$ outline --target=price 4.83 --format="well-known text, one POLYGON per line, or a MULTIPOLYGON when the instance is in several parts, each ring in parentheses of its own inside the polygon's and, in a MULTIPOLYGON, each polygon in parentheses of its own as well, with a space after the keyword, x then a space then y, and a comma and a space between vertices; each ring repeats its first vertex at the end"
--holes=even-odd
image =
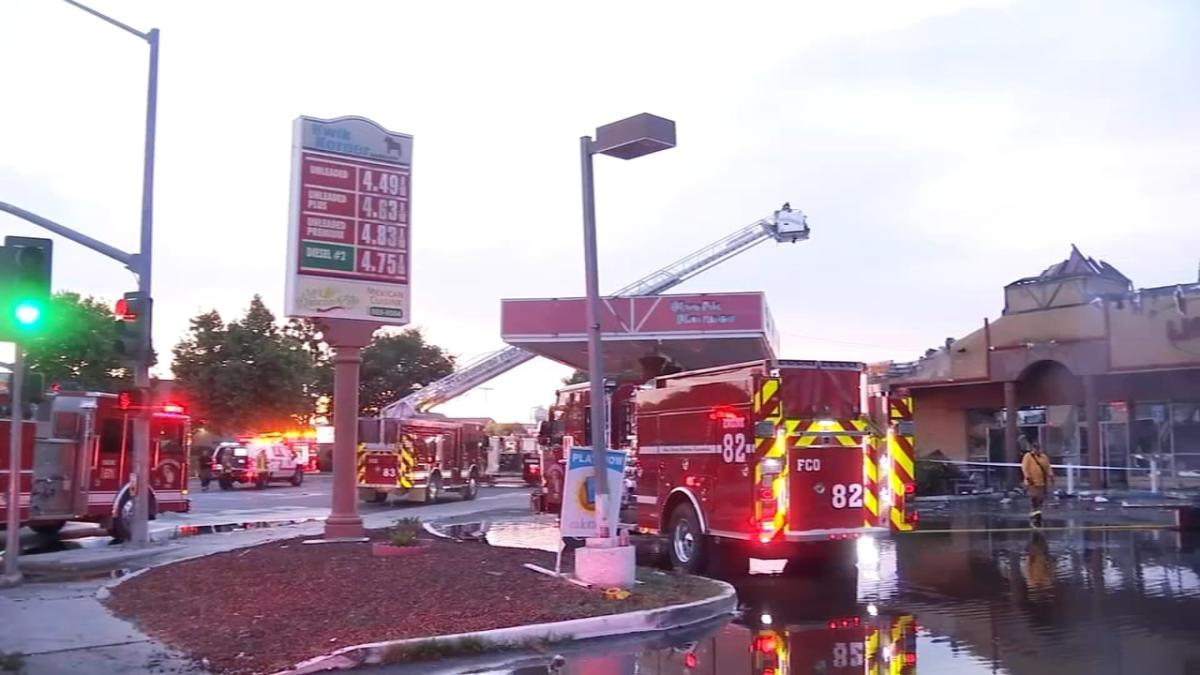
POLYGON ((400 225, 361 222, 358 240, 360 245, 383 248, 402 249, 406 246, 404 227, 400 225))

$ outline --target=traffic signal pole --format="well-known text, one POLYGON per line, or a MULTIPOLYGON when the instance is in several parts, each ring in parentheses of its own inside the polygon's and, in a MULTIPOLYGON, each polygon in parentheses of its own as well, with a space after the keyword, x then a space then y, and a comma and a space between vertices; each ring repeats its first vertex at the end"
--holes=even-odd
POLYGON ((9 458, 9 478, 7 488, 7 499, 6 542, 4 558, 4 576, 0 586, 9 585, 19 582, 21 578, 18 563, 20 548, 19 534, 20 530, 20 489, 21 449, 24 426, 23 421, 22 386, 24 362, 21 344, 15 342, 9 393, 11 416, 9 458))
MULTIPOLYGON (((142 391, 144 401, 149 401, 152 319, 152 294, 153 195, 159 47, 159 30, 155 28, 145 33, 73 0, 63 1, 146 41, 150 48, 144 152, 142 203, 139 253, 131 254, 13 205, 0 202, 0 209, 56 233, 124 264, 138 279, 138 290, 144 300, 145 321, 140 322, 143 327, 140 352, 133 364, 134 385, 142 391)), ((130 524, 130 543, 138 547, 148 542, 150 411, 143 408, 133 419, 133 472, 131 483, 135 488, 133 516, 130 524)))
MULTIPOLYGON (((142 400, 151 403, 149 367, 152 356, 151 341, 151 329, 153 317, 153 305, 151 292, 153 235, 153 193, 156 125, 158 56, 159 52, 158 29, 154 28, 143 36, 150 45, 150 53, 144 151, 142 207, 139 255, 134 257, 139 291, 144 299, 145 320, 139 322, 142 327, 140 356, 134 367, 134 384, 142 393, 142 400)), ((150 426, 151 406, 143 405, 135 417, 133 427, 135 486, 136 484, 134 515, 131 525, 131 543, 136 546, 145 545, 148 541, 149 497, 150 426)))

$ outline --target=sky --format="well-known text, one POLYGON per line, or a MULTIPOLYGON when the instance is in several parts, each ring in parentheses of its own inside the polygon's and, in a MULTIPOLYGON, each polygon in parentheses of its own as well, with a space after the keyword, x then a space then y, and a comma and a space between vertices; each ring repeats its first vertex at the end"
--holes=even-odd
MULTIPOLYGON (((673 292, 764 291, 781 334, 781 357, 871 361, 915 358, 926 348, 972 331, 1003 308, 1002 286, 1065 258, 1074 242, 1088 255, 1108 260, 1143 288, 1196 280, 1200 258, 1200 163, 1200 6, 1188 0, 943 0, 714 4, 687 2, 184 2, 180 0, 93 0, 92 6, 140 29, 161 29, 154 247, 155 344, 163 353, 185 334, 190 316, 213 308, 235 319, 256 293, 282 314, 292 119, 360 115, 415 137, 412 210, 413 320, 430 339, 465 361, 503 346, 499 333, 500 298, 581 296, 584 290, 577 139, 604 123, 646 111, 677 121, 678 147, 633 161, 596 158, 596 179, 601 287, 616 288, 770 213, 786 200, 807 214, 813 238, 797 245, 764 244, 683 284, 673 292)), ((140 40, 56 0, 3 0, 0 5, 0 198, 127 250, 137 248, 148 48, 140 40)), ((526 422, 533 407, 548 404, 568 368, 538 359, 443 407, 438 411, 526 422)), ((54 286, 110 299, 136 287, 132 275, 99 254, 56 240, 54 286)), ((40 235, 36 227, 0 213, 0 234, 40 235)))

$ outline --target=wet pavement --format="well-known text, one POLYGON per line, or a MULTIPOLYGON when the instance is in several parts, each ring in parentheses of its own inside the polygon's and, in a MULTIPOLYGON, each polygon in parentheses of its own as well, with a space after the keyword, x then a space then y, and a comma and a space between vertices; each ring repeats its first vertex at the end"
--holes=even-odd
MULTIPOLYGON (((920 532, 878 542, 859 542, 854 553, 857 563, 844 565, 840 573, 794 570, 785 575, 780 561, 753 561, 750 577, 730 581, 738 588, 741 612, 730 624, 707 627, 702 634, 576 643, 542 651, 419 668, 396 668, 388 672, 481 672, 512 674, 792 675, 801 674, 979 675, 995 673, 1021 675, 1200 675, 1200 543, 1195 535, 1138 524, 1094 517, 1093 506, 1082 506, 1083 516, 1065 507, 1039 531, 1004 513, 981 514, 959 509, 927 516, 920 532)), ((554 520, 514 515, 459 530, 485 537, 491 544, 555 549, 554 520)))

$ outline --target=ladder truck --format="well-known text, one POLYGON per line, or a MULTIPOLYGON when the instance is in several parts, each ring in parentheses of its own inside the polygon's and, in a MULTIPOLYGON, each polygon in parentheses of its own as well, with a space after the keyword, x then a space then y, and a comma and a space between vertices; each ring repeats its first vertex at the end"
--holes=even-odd
MULTIPOLYGON (((691 278, 767 240, 783 243, 792 243, 808 240, 810 233, 805 214, 785 203, 780 209, 696 251, 617 290, 612 296, 644 296, 661 294, 691 278)), ((508 346, 466 364, 456 372, 382 408, 380 417, 406 419, 424 413, 534 358, 534 354, 518 347, 508 346)))

